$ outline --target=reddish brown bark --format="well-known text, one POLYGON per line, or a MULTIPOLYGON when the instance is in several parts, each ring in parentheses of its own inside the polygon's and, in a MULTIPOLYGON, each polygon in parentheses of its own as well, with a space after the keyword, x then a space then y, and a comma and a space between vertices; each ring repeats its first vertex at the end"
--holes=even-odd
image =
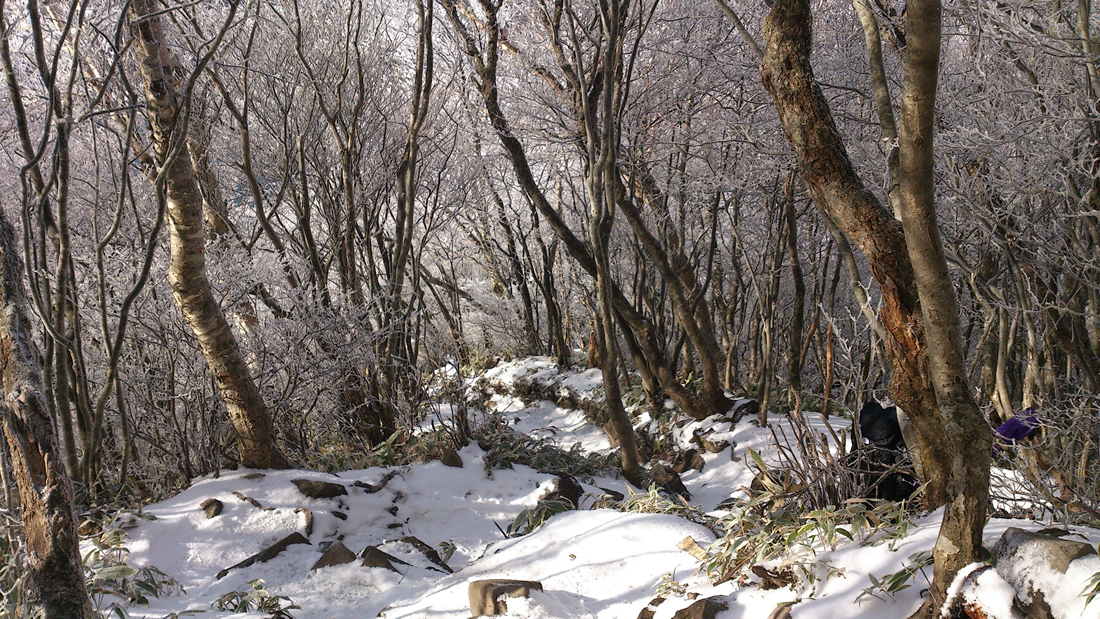
POLYGON ((73 490, 59 451, 43 395, 43 388, 37 353, 32 345, 30 324, 25 306, 22 276, 23 268, 17 254, 13 230, 0 209, 0 376, 3 386, 3 430, 17 485, 27 547, 26 564, 40 604, 48 619, 90 619, 94 613, 86 590, 73 508, 73 490))

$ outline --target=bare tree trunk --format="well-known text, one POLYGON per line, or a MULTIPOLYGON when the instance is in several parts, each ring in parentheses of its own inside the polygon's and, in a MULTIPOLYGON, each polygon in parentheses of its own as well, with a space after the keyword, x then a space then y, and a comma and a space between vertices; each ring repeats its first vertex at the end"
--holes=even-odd
POLYGON ((991 434, 977 413, 961 361, 957 309, 943 258, 925 255, 939 247, 935 229, 931 159, 932 124, 939 43, 939 2, 923 2, 909 6, 910 42, 907 52, 902 154, 908 223, 912 225, 916 248, 911 252, 900 225, 891 217, 855 173, 810 65, 812 17, 808 0, 777 0, 763 26, 767 48, 761 72, 765 88, 774 96, 785 135, 798 154, 802 175, 818 206, 850 237, 866 256, 883 293, 882 323, 890 336, 886 343, 892 370, 890 388, 895 401, 909 415, 917 434, 928 486, 925 497, 926 507, 948 505, 936 550, 937 565, 928 610, 942 602, 946 587, 959 567, 980 557, 980 534, 988 497, 988 469, 991 434), (920 266, 914 266, 909 256, 922 252, 920 266), (926 294, 929 307, 921 309, 926 294))
POLYGON ((27 566, 47 619, 91 619, 93 611, 85 585, 73 506, 73 490, 56 443, 52 424, 46 409, 37 353, 32 345, 30 324, 25 307, 21 262, 18 256, 12 228, 0 208, 0 362, 4 395, 3 412, 3 429, 18 488, 27 547, 27 566))
MULTIPOLYGON (((922 610, 930 617, 944 603, 947 590, 959 569, 981 558, 982 536, 989 499, 989 474, 992 434, 972 397, 963 353, 958 304, 949 274, 936 217, 933 145, 941 34, 941 0, 909 0, 908 5, 908 27, 899 133, 899 195, 906 243, 920 300, 932 384, 939 409, 935 420, 944 430, 936 436, 920 436, 922 443, 938 439, 946 444, 951 457, 944 517, 934 551, 935 570, 931 590, 922 610)), ((922 416, 936 411, 920 411, 922 416)))
POLYGON ((794 291, 791 324, 788 336, 789 340, 788 381, 791 388, 796 391, 801 390, 801 377, 803 354, 803 337, 805 314, 805 297, 806 291, 801 263, 798 253, 797 219, 794 206, 793 172, 788 178, 785 190, 785 218, 787 229, 787 241, 794 291))
MULTIPOLYGON (((486 14, 484 26, 487 31, 487 39, 483 51, 474 33, 461 16, 458 5, 452 0, 443 0, 448 19, 459 37, 465 54, 471 61, 478 76, 478 86, 490 121, 509 159, 521 189, 549 224, 568 252, 587 273, 596 278, 597 264, 588 246, 571 229, 549 202, 534 177, 522 143, 515 137, 500 105, 496 80, 501 34, 496 12, 500 9, 486 0, 479 3, 486 14)), ((677 379, 664 356, 653 324, 643 316, 625 296, 613 280, 609 285, 610 300, 615 310, 634 332, 639 349, 648 361, 662 388, 686 414, 696 419, 702 419, 716 412, 703 399, 688 391, 677 379)))
MULTIPOLYGON (((193 82, 182 83, 183 69, 167 44, 158 16, 148 16, 158 10, 152 0, 136 0, 131 4, 130 20, 135 39, 135 49, 145 87, 147 110, 159 166, 156 188, 158 200, 165 200, 169 217, 170 255, 168 277, 176 302, 195 335, 236 430, 242 464, 254 468, 287 468, 289 463, 276 445, 269 413, 222 311, 213 295, 205 270, 203 202, 190 160, 180 152, 185 148, 188 102, 193 82)), ((208 61, 228 27, 237 5, 232 5, 230 16, 204 58, 208 61)))
MULTIPOLYGON (((589 200, 589 240, 596 263, 597 302, 600 364, 609 416, 619 442, 622 473, 635 486, 641 486, 640 461, 632 424, 623 404, 619 376, 619 353, 611 294, 610 241, 616 206, 622 203, 621 186, 616 165, 620 142, 618 126, 613 120, 618 116, 621 93, 617 78, 621 78, 622 40, 620 2, 612 0, 601 7, 600 20, 603 49, 602 67, 603 91, 596 106, 586 99, 582 102, 581 116, 587 150, 586 188, 589 200)), ((570 19, 570 33, 576 40, 576 32, 570 19)))

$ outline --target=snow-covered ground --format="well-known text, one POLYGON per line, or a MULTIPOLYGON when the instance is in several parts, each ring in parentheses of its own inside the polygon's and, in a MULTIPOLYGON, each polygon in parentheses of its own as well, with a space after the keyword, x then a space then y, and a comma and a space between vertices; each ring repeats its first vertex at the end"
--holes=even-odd
MULTIPOLYGON (((792 602, 792 618, 907 618, 919 605, 930 574, 916 573, 906 589, 877 597, 861 594, 877 578, 903 569, 914 554, 933 548, 942 512, 915 519, 904 537, 893 544, 866 545, 846 541, 834 550, 818 548, 817 564, 830 566, 832 575, 813 583, 803 580, 792 587, 763 590, 752 579, 711 586, 693 557, 676 546, 689 535, 704 548, 716 539, 708 528, 675 516, 590 508, 558 514, 527 536, 506 539, 503 533, 522 510, 532 508, 554 486, 555 476, 518 465, 512 470, 485 471, 483 451, 474 443, 459 451, 463 468, 447 467, 438 461, 393 469, 372 468, 333 475, 309 471, 228 471, 196 480, 189 489, 168 500, 147 507, 127 532, 130 566, 154 565, 181 584, 185 592, 153 599, 150 606, 130 606, 130 617, 186 616, 189 611, 203 617, 240 616, 211 607, 213 602, 230 591, 247 590, 251 581, 261 578, 272 595, 286 596, 302 609, 290 612, 301 619, 371 618, 469 618, 468 583, 489 577, 541 581, 544 590, 527 600, 509 600, 508 617, 589 617, 634 619, 651 602, 660 581, 674 581, 685 587, 654 609, 654 619, 667 619, 698 597, 721 596, 730 608, 718 614, 719 619, 766 618, 781 604, 792 602), (360 561, 312 570, 327 545, 338 540, 355 554, 372 545, 403 562, 395 564, 396 571, 361 566, 360 561), (270 561, 232 570, 219 580, 218 573, 293 533, 307 534, 307 509, 313 520, 307 543, 292 545, 270 561), (328 499, 307 499, 292 482, 296 478, 343 484, 348 494, 328 499), (409 535, 437 549, 453 549, 449 575, 406 540, 409 535), (225 505, 220 515, 208 519, 200 504, 213 497, 225 505)), ((559 373, 548 359, 536 357, 500 365, 482 376, 474 387, 491 394, 488 402, 518 431, 549 439, 566 448, 578 443, 587 451, 607 451, 608 439, 579 412, 548 401, 524 402, 508 394, 518 380, 535 381, 583 400, 601 397, 598 371, 559 373)), ((731 442, 721 453, 703 453, 703 471, 688 470, 681 476, 694 504, 718 517, 717 504, 731 497, 742 497, 752 478, 750 447, 771 460, 775 455, 771 430, 714 419, 679 427, 673 439, 685 448, 695 429, 714 430, 711 439, 731 442)), ((1100 617, 1100 601, 1087 605, 1079 594, 1100 564, 1096 556, 1076 560, 1058 584, 1055 617, 1100 617)), ((1043 523, 993 519, 985 529, 985 544, 991 548, 1008 526, 1039 530, 1043 523)), ((629 494, 626 482, 611 478, 595 478, 582 505, 591 505, 606 489, 629 494)), ((990 608, 1004 608, 1004 587, 983 575, 990 608)), ((1096 545, 1100 532, 1081 528, 1075 537, 1096 545)), ((810 427, 823 432, 825 423, 817 414, 807 414, 810 427)), ((790 435, 789 420, 777 417, 773 422, 790 435)))

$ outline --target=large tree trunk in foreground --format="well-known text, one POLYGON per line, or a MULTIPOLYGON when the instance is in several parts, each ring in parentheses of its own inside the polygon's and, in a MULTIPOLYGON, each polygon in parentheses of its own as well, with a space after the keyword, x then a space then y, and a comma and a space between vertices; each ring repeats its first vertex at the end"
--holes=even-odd
POLYGON ((934 198, 933 141, 941 32, 941 0, 910 0, 899 138, 899 177, 901 212, 915 282, 920 297, 932 383, 938 405, 938 420, 945 431, 932 439, 943 440, 951 456, 945 512, 934 554, 936 568, 925 610, 926 615, 938 610, 954 576, 965 565, 980 560, 982 536, 989 497, 989 472, 992 435, 972 396, 963 352, 957 299, 951 282, 936 219, 934 198))
POLYGON ((93 611, 85 586, 83 568, 79 552, 71 482, 64 469, 63 458, 57 447, 53 427, 45 405, 37 352, 33 348, 30 325, 25 307, 21 262, 16 251, 13 230, 0 210, 0 363, 4 397, 3 408, 3 429, 18 488, 27 546, 27 567, 47 619, 91 619, 93 611))
POLYGON ((269 413, 221 309, 214 297, 205 272, 203 201, 190 160, 183 151, 186 129, 185 119, 188 93, 181 91, 182 67, 166 43, 159 17, 144 18, 158 9, 151 0, 135 0, 131 5, 130 19, 135 41, 135 50, 146 93, 147 111, 159 167, 156 188, 158 200, 166 200, 169 219, 170 247, 169 281, 177 304, 196 337, 236 430, 241 461, 246 466, 254 468, 286 468, 290 465, 275 443, 269 413))
POLYGON ((866 256, 883 294, 882 323, 888 333, 887 352, 892 368, 890 391, 896 403, 907 412, 916 431, 928 486, 923 500, 928 509, 947 505, 935 554, 937 568, 925 611, 941 603, 947 587, 958 568, 980 557, 980 539, 987 501, 990 433, 981 421, 969 392, 965 371, 957 372, 958 311, 946 270, 935 229, 931 164, 931 129, 939 40, 938 3, 920 6, 927 20, 935 16, 934 31, 922 20, 906 62, 906 97, 916 98, 907 104, 901 148, 908 207, 907 225, 911 226, 914 246, 909 248, 901 226, 865 187, 853 169, 828 106, 814 78, 810 63, 812 17, 808 0, 777 0, 763 26, 767 49, 761 70, 765 88, 774 96, 785 135, 797 153, 801 174, 819 208, 843 230, 866 256))

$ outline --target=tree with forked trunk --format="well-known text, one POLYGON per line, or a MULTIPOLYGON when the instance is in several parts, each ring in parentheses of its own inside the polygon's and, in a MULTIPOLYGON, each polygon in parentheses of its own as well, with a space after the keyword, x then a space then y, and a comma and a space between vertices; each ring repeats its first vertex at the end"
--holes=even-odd
POLYGON ((823 216, 836 224, 866 256, 883 294, 882 323, 889 336, 886 341, 892 372, 890 390, 895 402, 907 412, 916 430, 927 486, 924 497, 926 508, 947 507, 934 553, 936 568, 930 593, 918 615, 929 615, 940 607, 955 573, 966 564, 980 559, 982 530, 987 506, 991 435, 971 395, 962 351, 957 302, 948 272, 935 218, 932 139, 940 44, 940 3, 936 0, 910 1, 899 143, 897 207, 903 219, 900 224, 865 186, 853 168, 829 107, 814 76, 810 63, 812 17, 808 0, 776 0, 763 28, 766 47, 762 62, 762 79, 768 92, 774 97, 784 133, 797 153, 800 172, 823 216))

